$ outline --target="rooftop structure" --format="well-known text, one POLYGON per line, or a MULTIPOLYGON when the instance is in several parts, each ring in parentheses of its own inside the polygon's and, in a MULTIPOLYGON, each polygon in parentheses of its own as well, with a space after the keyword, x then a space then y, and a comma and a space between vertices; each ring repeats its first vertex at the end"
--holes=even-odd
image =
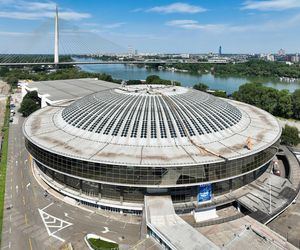
POLYGON ((22 85, 22 93, 24 97, 27 92, 37 91, 39 96, 42 100, 42 107, 59 102, 63 100, 75 100, 87 95, 100 91, 114 88, 119 87, 119 84, 104 81, 93 78, 86 78, 82 79, 62 80, 32 82, 26 83, 22 85))
POLYGON ((146 193, 159 192, 171 194, 173 199, 180 202, 197 200, 199 185, 212 184, 214 195, 238 188, 255 179, 261 174, 277 152, 281 129, 276 119, 265 111, 243 103, 217 98, 209 94, 187 88, 171 86, 154 86, 138 85, 113 88, 111 84, 101 90, 73 102, 46 107, 32 114, 25 122, 23 127, 27 148, 32 155, 41 171, 60 183, 65 183, 79 192, 98 197, 126 202, 137 202, 142 204, 146 193))

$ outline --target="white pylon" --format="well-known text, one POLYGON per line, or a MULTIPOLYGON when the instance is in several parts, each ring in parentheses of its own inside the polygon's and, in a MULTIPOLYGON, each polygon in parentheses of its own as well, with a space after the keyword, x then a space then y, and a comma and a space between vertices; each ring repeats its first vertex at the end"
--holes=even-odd
POLYGON ((59 63, 59 25, 58 12, 58 8, 56 5, 55 25, 55 39, 54 43, 55 41, 54 48, 54 63, 57 64, 59 63))

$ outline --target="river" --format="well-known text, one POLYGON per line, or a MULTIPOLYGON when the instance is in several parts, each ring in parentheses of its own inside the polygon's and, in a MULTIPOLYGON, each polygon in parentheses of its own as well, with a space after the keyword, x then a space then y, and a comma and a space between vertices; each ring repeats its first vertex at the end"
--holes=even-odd
POLYGON ((255 81, 263 83, 264 85, 278 89, 287 89, 292 92, 300 87, 300 82, 282 82, 278 79, 255 78, 233 77, 218 77, 211 74, 200 75, 196 74, 185 73, 159 70, 151 69, 141 68, 131 65, 115 64, 117 65, 107 64, 101 64, 97 65, 79 65, 82 70, 90 72, 105 73, 112 75, 113 78, 118 79, 128 80, 133 79, 146 79, 147 76, 152 74, 159 75, 163 79, 173 80, 181 82, 182 86, 192 87, 195 84, 200 82, 204 83, 209 86, 210 89, 216 89, 225 90, 229 94, 233 93, 234 91, 238 90, 239 86, 251 81, 255 81))

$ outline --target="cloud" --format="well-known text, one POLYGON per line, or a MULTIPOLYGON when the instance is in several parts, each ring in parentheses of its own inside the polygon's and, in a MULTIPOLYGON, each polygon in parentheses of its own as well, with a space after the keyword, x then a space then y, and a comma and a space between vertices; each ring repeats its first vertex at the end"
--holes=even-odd
POLYGON ((269 21, 261 23, 256 23, 245 25, 228 24, 224 23, 214 24, 203 24, 196 20, 172 20, 165 23, 165 25, 181 29, 190 30, 200 30, 208 32, 217 33, 225 33, 227 34, 232 33, 255 32, 253 33, 262 32, 272 32, 276 31, 285 30, 296 27, 300 27, 300 14, 296 14, 287 19, 281 19, 269 21))
POLYGON ((173 13, 184 13, 193 14, 207 11, 206 9, 199 6, 192 5, 184 3, 179 2, 168 5, 162 6, 158 6, 148 9, 147 12, 151 12, 166 13, 166 14, 173 13))
MULTIPOLYGON (((0 11, 0 18, 18 19, 25 20, 36 20, 46 18, 53 18, 55 13, 51 12, 28 12, 8 11, 0 11)), ((59 13, 59 15, 60 19, 69 20, 79 20, 89 18, 91 17, 91 15, 87 13, 80 13, 72 11, 64 11, 59 13)))
POLYGON ((250 10, 269 11, 280 11, 289 9, 300 8, 300 1, 298 0, 266 0, 262 1, 248 1, 244 2, 242 9, 245 10, 250 10))
POLYGON ((124 25, 126 23, 124 22, 119 22, 117 23, 107 24, 103 26, 103 28, 110 29, 118 28, 124 25))
MULTIPOLYGON (((56 3, 50 1, 46 2, 35 2, 19 0, 0 0, 0 5, 2 5, 2 11, 0 11, 0 18, 18 19, 25 20, 35 20, 47 18, 54 18, 54 11, 56 7, 56 3)), ((88 13, 84 13, 78 12, 71 10, 66 10, 60 7, 59 16, 60 18, 66 20, 78 20, 90 18, 92 16, 88 13)))
POLYGON ((20 1, 19 4, 20 7, 24 9, 32 11, 41 10, 55 10, 56 8, 56 3, 52 2, 26 2, 20 1))
POLYGON ((0 31, 0 35, 7 36, 20 36, 24 37, 25 35, 29 36, 33 35, 30 33, 16 32, 10 32, 4 31, 0 31))
POLYGON ((221 24, 200 24, 198 21, 194 20, 174 20, 166 22, 166 25, 183 29, 190 30, 204 30, 208 31, 217 32, 223 31, 226 27, 225 25, 221 24))

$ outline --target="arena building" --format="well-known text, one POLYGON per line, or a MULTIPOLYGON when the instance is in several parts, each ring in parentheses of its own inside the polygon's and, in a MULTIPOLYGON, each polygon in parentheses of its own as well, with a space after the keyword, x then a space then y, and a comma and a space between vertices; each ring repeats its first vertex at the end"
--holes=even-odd
POLYGON ((49 185, 67 196, 99 206, 141 210, 145 195, 160 194, 170 194, 174 203, 198 203, 201 199, 201 186, 210 187, 213 196, 229 193, 257 179, 267 168, 278 150, 281 129, 276 119, 267 112, 247 104, 215 97, 206 93, 182 87, 136 85, 105 89, 69 103, 67 102, 46 107, 29 116, 23 126, 27 149, 34 159, 35 166, 43 178, 49 185))

